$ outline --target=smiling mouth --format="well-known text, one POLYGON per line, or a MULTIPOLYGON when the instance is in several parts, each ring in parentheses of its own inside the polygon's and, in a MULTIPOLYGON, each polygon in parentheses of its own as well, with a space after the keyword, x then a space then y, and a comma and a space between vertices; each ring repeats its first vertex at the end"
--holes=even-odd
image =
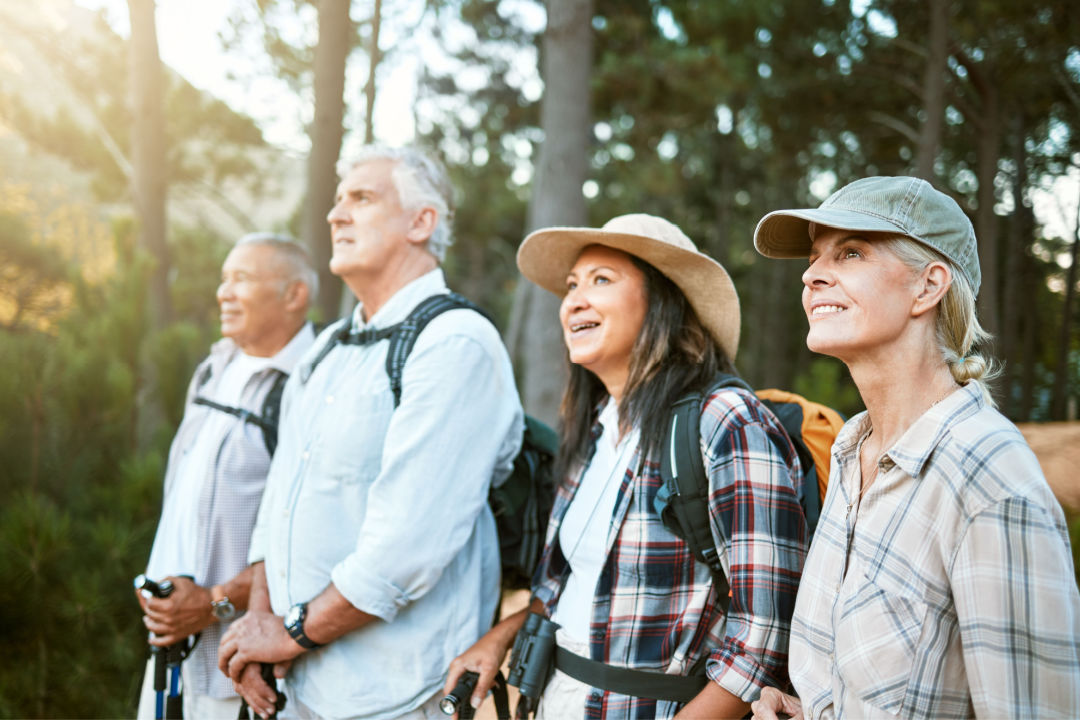
POLYGON ((822 305, 812 309, 812 316, 817 316, 829 314, 833 314, 843 312, 846 308, 836 305, 822 305))
POLYGON ((591 329, 599 326, 599 323, 591 322, 585 322, 581 323, 574 323, 569 326, 572 333, 576 333, 585 330, 591 329))

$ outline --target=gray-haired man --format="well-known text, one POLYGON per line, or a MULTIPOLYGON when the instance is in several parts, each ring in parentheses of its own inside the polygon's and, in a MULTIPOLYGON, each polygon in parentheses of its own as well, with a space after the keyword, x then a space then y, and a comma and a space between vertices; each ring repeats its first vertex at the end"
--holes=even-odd
MULTIPOLYGON (((272 453, 274 434, 258 422, 268 405, 280 399, 282 382, 315 339, 305 315, 317 291, 317 276, 303 248, 290 239, 264 232, 243 236, 225 259, 217 295, 223 339, 213 345, 210 354, 197 368, 189 387, 184 417, 171 446, 165 481, 163 510, 145 574, 155 580, 169 579, 176 589, 168 598, 153 598, 136 591, 154 645, 168 646, 201 631, 201 639, 182 666, 186 717, 236 717, 240 701, 230 682, 216 671, 218 642, 224 626, 246 608, 252 574, 246 556, 272 453)), ((155 701, 149 668, 140 701, 139 718, 154 717, 155 701)))
POLYGON ((361 160, 346 167, 329 220, 333 245, 330 267, 361 301, 353 316, 327 328, 286 386, 282 428, 286 431, 271 470, 250 553, 255 564, 250 611, 223 636, 218 665, 239 683, 244 695, 259 714, 272 713, 272 695, 257 673, 257 661, 279 663, 279 674, 288 667, 286 712, 298 717, 433 718, 446 665, 489 628, 498 597, 499 558, 494 520, 486 501, 491 482, 508 473, 521 441, 522 413, 507 354, 492 323, 469 309, 454 309, 437 316, 420 335, 404 366, 398 405, 386 371, 387 342, 379 333, 402 321, 421 301, 448 292, 439 265, 450 239, 450 187, 441 166, 417 151, 368 148, 361 160), (347 336, 370 338, 372 342, 327 344, 351 329, 347 336))

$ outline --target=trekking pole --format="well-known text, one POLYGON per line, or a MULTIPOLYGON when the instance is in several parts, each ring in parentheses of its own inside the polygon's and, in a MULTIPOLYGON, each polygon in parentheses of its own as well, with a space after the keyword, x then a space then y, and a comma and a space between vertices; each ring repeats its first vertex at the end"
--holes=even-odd
MULTIPOLYGON (((153 686, 155 693, 155 720, 165 720, 165 718, 182 718, 182 711, 178 707, 178 700, 173 699, 174 694, 179 697, 177 690, 179 678, 179 660, 171 661, 180 655, 180 644, 164 647, 150 644, 150 652, 154 661, 153 686), (167 674, 170 666, 172 666, 173 674, 168 704, 166 707, 167 674)), ((159 583, 152 580, 144 574, 140 574, 134 580, 135 589, 146 591, 155 597, 162 598, 167 597, 174 591, 172 581, 164 580, 159 583)))

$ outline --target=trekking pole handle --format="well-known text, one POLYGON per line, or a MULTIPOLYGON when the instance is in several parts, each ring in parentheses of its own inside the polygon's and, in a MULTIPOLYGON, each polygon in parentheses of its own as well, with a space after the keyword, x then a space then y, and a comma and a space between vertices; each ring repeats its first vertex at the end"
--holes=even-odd
POLYGON ((158 598, 164 598, 169 596, 175 588, 172 582, 168 580, 163 580, 159 582, 155 582, 144 574, 140 574, 135 577, 133 582, 134 586, 137 590, 144 590, 149 592, 154 596, 158 598))

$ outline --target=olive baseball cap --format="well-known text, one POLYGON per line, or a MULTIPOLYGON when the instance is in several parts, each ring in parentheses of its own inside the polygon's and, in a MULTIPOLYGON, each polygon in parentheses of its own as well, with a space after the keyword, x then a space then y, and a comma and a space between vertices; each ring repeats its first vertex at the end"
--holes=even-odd
POLYGON ((974 229, 968 217, 953 199, 919 178, 901 177, 871 177, 855 181, 835 192, 816 209, 790 209, 771 212, 760 220, 754 234, 755 248, 763 255, 774 258, 806 258, 810 253, 813 229, 812 224, 856 232, 882 232, 904 235, 937 251, 953 262, 965 275, 976 294, 982 281, 974 229))

